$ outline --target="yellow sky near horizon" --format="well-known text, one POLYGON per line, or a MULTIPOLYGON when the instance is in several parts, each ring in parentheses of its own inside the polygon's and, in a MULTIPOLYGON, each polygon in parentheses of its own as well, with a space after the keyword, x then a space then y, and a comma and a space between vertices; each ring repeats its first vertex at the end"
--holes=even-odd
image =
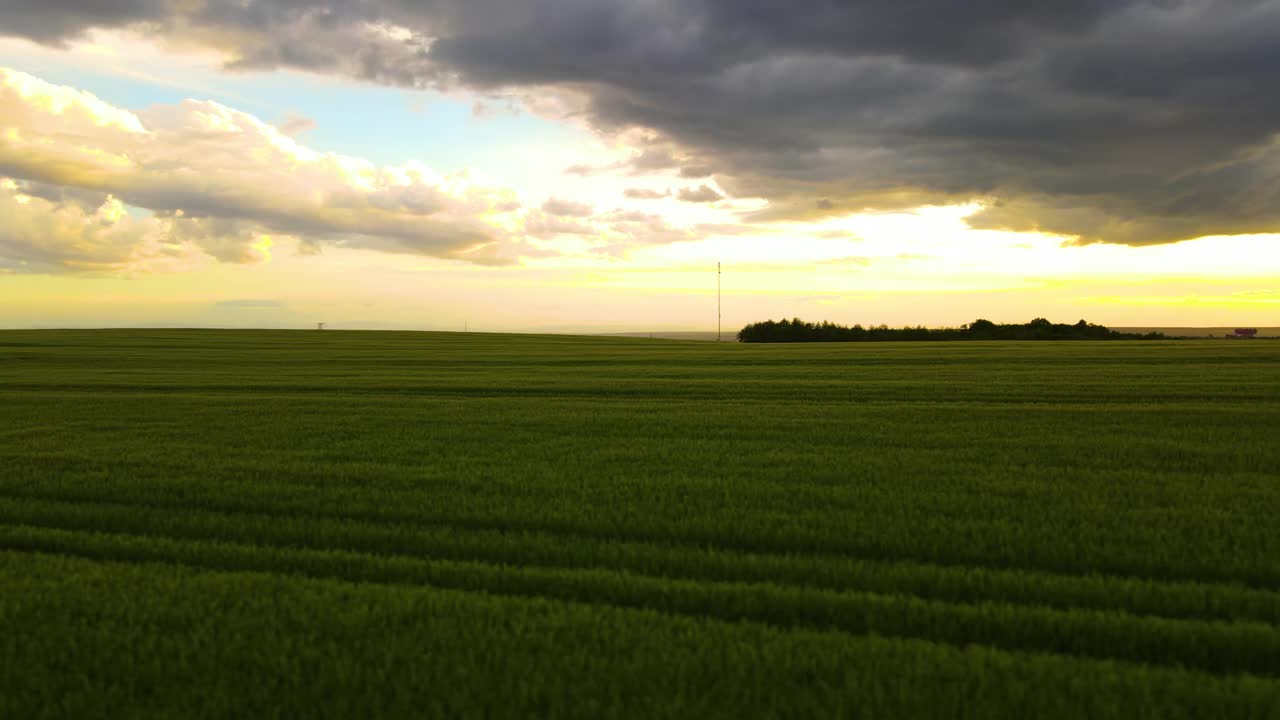
MULTIPOLYGON (((179 325, 308 327, 323 320, 333 327, 391 327, 415 329, 458 329, 594 331, 707 330, 715 328, 715 263, 593 263, 584 265, 477 267, 454 261, 406 257, 365 250, 328 249, 319 255, 298 254, 278 247, 270 259, 246 266, 212 263, 178 273, 85 276, 11 275, 0 280, 0 327, 70 326, 179 325)), ((1038 315, 1066 323, 1081 319, 1113 326, 1174 326, 1277 325, 1280 303, 1273 276, 1218 273, 1198 277, 1101 273, 1098 277, 975 273, 965 279, 936 266, 931 271, 945 278, 934 284, 925 271, 899 267, 883 275, 874 264, 725 263, 722 279, 725 328, 734 328, 761 319, 796 316, 847 323, 950 326, 984 317, 1001 322, 1024 322, 1038 315)), ((927 262, 910 258, 905 265, 927 262)))

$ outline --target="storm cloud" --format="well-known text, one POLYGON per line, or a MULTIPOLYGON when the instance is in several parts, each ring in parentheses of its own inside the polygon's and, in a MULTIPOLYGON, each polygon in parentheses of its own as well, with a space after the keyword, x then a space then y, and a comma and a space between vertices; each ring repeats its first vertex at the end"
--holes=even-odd
POLYGON ((618 0, 206 0, 91 0, 32 3, 2 0, 0 32, 58 45, 92 28, 139 28, 176 42, 221 49, 236 69, 298 68, 394 85, 563 94, 580 99, 582 113, 603 133, 646 128, 659 139, 639 155, 648 168, 714 178, 729 195, 770 200, 755 219, 800 219, 938 203, 983 202, 985 208, 970 219, 978 227, 1049 231, 1088 240, 1150 245, 1207 235, 1280 231, 1280 96, 1271 89, 1280 59, 1280 0, 1000 0, 892 2, 888 0, 657 0, 641 3, 618 0))

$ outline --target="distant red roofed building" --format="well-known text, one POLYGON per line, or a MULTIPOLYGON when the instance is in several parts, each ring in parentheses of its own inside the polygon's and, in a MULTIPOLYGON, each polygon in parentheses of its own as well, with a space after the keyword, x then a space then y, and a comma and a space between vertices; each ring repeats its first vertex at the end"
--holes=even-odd
POLYGON ((1255 329, 1237 328, 1232 335, 1229 335, 1230 338, 1248 339, 1256 338, 1258 331, 1255 329))

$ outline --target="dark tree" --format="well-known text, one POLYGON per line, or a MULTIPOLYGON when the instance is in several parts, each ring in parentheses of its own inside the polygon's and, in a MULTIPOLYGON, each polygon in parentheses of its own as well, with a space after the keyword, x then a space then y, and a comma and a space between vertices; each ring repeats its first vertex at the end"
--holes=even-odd
POLYGON ((1037 318, 1026 324, 997 324, 982 318, 960 328, 931 329, 921 326, 896 329, 883 325, 867 328, 857 325, 850 327, 829 322, 813 323, 794 318, 789 320, 757 322, 744 327, 737 335, 740 342, 847 342, 894 341, 985 340, 1108 340, 1131 339, 1166 339, 1161 333, 1136 334, 1121 333, 1081 320, 1075 324, 1055 324, 1044 318, 1037 318))

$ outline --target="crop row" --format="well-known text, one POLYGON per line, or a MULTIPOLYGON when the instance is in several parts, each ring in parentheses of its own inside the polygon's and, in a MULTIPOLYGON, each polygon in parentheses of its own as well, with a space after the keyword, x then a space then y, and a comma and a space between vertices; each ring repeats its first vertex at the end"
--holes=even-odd
MULTIPOLYGON (((1012 498, 1001 513, 993 512, 994 493, 977 480, 968 484, 870 478, 857 486, 806 489, 781 482, 755 481, 738 489, 731 478, 631 480, 617 476, 577 481, 528 467, 507 472, 476 463, 479 474, 426 477, 416 483, 395 478, 395 469, 379 465, 333 465, 319 476, 309 464, 264 463, 202 466, 196 477, 178 455, 171 464, 70 458, 14 458, 0 494, 15 498, 59 500, 94 504, 120 502, 159 509, 193 508, 226 513, 297 515, 405 524, 433 523, 473 528, 580 535, 585 538, 699 546, 739 552, 842 555, 862 558, 1083 575, 1106 574, 1175 582, 1238 583, 1265 590, 1280 590, 1280 567, 1275 562, 1277 540, 1254 515, 1265 510, 1264 502, 1239 503, 1240 508, 1162 507, 1159 516, 1124 522, 1123 510, 1090 506, 1087 498, 1068 508, 1060 498, 1052 504, 1012 498)), ((1018 484, 995 477, 986 484, 1028 494, 1040 488, 1061 495, 1054 474, 1045 471, 1018 484)), ((1116 484, 1140 484, 1145 478, 1117 474, 1116 484)))
POLYGON ((737 583, 656 578, 609 570, 518 567, 479 563, 191 540, 160 537, 81 532, 23 526, 0 527, 0 548, 59 553, 102 560, 168 562, 219 570, 272 572, 355 581, 410 584, 656 610, 668 613, 733 621, 750 620, 782 627, 802 627, 927 640, 960 646, 978 644, 1005 649, 1085 656, 1200 669, 1208 672, 1270 674, 1280 667, 1280 630, 1269 624, 1250 622, 1228 623, 1155 618, 1095 610, 1058 610, 990 602, 963 604, 924 600, 908 596, 784 587, 766 583, 737 583))
POLYGON ((477 717, 504 715, 555 717, 858 717, 873 716, 1167 718, 1224 717, 1271 719, 1280 703, 1280 682, 1248 676, 1215 676, 1186 670, 972 647, 960 648, 913 640, 809 631, 533 598, 512 598, 416 587, 336 582, 256 573, 196 571, 172 565, 93 562, 63 556, 0 552, 0 688, 0 715, 8 717, 103 717, 113 709, 145 707, 150 714, 190 717, 267 716, 349 717, 367 715, 477 717))
POLYGON ((807 588, 905 595, 959 603, 996 602, 1067 609, 1112 610, 1174 619, 1243 620, 1280 624, 1280 593, 1225 584, 1171 583, 1104 575, 1063 575, 1033 571, 867 560, 847 556, 751 553, 666 543, 626 541, 531 531, 511 531, 432 523, 374 522, 348 518, 260 512, 231 514, 175 506, 161 508, 123 503, 86 503, 0 497, 0 522, 72 530, 84 530, 261 545, 480 562, 507 565, 616 570, 671 579, 769 584, 807 588))

